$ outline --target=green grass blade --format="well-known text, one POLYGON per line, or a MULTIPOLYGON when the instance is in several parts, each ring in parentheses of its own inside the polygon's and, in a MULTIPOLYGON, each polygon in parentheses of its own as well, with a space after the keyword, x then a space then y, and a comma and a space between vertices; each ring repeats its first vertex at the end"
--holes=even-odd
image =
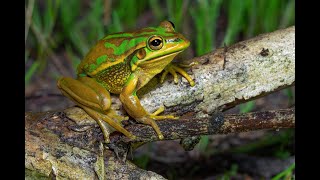
POLYGON ((285 179, 287 178, 284 178, 290 176, 295 168, 295 163, 292 164, 286 169, 272 178, 272 180, 276 180, 285 179))
POLYGON ((35 2, 34 7, 32 18, 32 22, 31 23, 35 25, 33 26, 39 27, 40 30, 40 27, 42 27, 41 17, 40 14, 40 10, 38 6, 40 6, 36 3, 35 2))
POLYGON ((149 3, 150 6, 152 11, 155 16, 157 21, 160 21, 164 19, 164 14, 162 9, 160 5, 158 0, 150 0, 149 3))
POLYGON ((25 62, 26 64, 29 59, 30 51, 27 49, 25 49, 25 62))
POLYGON ((234 42, 235 41, 237 36, 242 29, 243 25, 242 22, 243 24, 244 18, 247 16, 244 16, 246 3, 245 2, 244 0, 243 1, 235 0, 230 0, 230 3, 228 7, 228 26, 224 40, 222 43, 228 45, 234 42))
POLYGON ((276 30, 278 26, 279 20, 278 21, 280 14, 280 5, 282 1, 276 0, 269 0, 267 4, 264 16, 265 18, 263 22, 264 22, 264 27, 266 32, 270 32, 276 30))
POLYGON ((60 16, 59 21, 61 24, 63 28, 63 32, 68 36, 74 30, 75 22, 77 22, 77 17, 79 16, 80 12, 80 8, 81 2, 80 4, 78 0, 70 0, 66 1, 63 1, 63 4, 61 4, 60 9, 60 16))
POLYGON ((255 105, 255 102, 254 101, 250 101, 246 103, 240 105, 240 113, 246 113, 252 111, 255 105))
POLYGON ((249 22, 245 24, 247 24, 246 28, 245 33, 246 38, 249 38, 254 36, 255 30, 257 26, 256 24, 257 22, 257 1, 248 1, 247 4, 247 11, 249 19, 248 20, 249 22))
POLYGON ((104 32, 103 17, 104 10, 103 1, 101 0, 94 0, 96 1, 92 1, 90 5, 91 9, 88 14, 87 16, 88 18, 84 20, 88 23, 82 27, 84 29, 89 26, 90 28, 89 32, 88 33, 88 40, 89 42, 93 42, 96 41, 104 36, 104 32))
POLYGON ((25 75, 25 85, 28 85, 33 75, 34 75, 40 64, 40 63, 39 61, 35 61, 26 72, 25 75))
POLYGON ((80 64, 81 60, 81 59, 74 54, 70 45, 71 44, 67 44, 66 47, 66 52, 68 57, 71 61, 71 63, 73 70, 76 70, 77 66, 80 64))
POLYGON ((113 11, 112 15, 112 19, 113 25, 111 27, 112 33, 118 32, 122 32, 123 31, 123 27, 119 16, 117 11, 113 11))
MULTIPOLYGON (((283 146, 287 146, 289 142, 290 142, 294 135, 294 131, 290 129, 280 133, 279 135, 275 136, 272 134, 266 134, 268 135, 256 141, 236 147, 234 147, 228 150, 229 153, 234 153, 232 154, 239 153, 248 153, 255 152, 259 149, 263 149, 267 147, 278 145, 283 146)), ((219 153, 225 153, 223 152, 216 152, 219 153)))
POLYGON ((33 10, 35 2, 35 0, 29 0, 28 2, 28 6, 26 7, 27 9, 25 11, 25 42, 26 44, 27 40, 29 33, 30 26, 32 19, 33 10))
POLYGON ((199 144, 199 148, 200 152, 205 153, 209 144, 209 136, 205 135, 201 136, 201 138, 199 144))
POLYGON ((214 1, 202 0, 201 0, 190 9, 190 13, 193 19, 193 21, 195 25, 195 39, 196 39, 195 43, 196 53, 197 55, 201 55, 206 53, 210 51, 214 48, 215 48, 216 35, 216 31, 217 19, 220 13, 220 10, 222 6, 223 1, 219 0, 214 1))
POLYGON ((175 1, 169 0, 167 0, 166 3, 167 4, 168 16, 169 20, 173 22, 177 25, 176 28, 177 31, 181 31, 182 25, 181 27, 182 22, 183 12, 183 3, 188 1, 177 0, 175 1))
POLYGON ((290 106, 294 101, 294 97, 293 90, 290 88, 288 88, 284 90, 285 95, 288 97, 289 105, 290 106))
POLYGON ((211 48, 216 48, 216 33, 218 16, 220 15, 220 11, 222 3, 222 0, 214 0, 216 1, 211 1, 211 3, 208 10, 210 12, 211 16, 208 21, 208 27, 209 27, 207 31, 205 31, 206 33, 206 39, 208 39, 206 46, 211 49, 207 49, 207 51, 209 51, 213 49, 211 48))
POLYGON ((81 31, 81 29, 75 29, 73 33, 71 31, 69 34, 69 38, 71 41, 74 47, 79 51, 82 56, 83 56, 89 51, 90 45, 93 45, 93 43, 89 44, 84 42, 87 42, 87 40, 81 31))
POLYGON ((139 167, 143 169, 146 169, 148 164, 150 160, 150 158, 148 154, 144 154, 139 157, 135 157, 134 161, 133 159, 134 163, 135 164, 139 167))
POLYGON ((284 10, 280 24, 280 28, 283 28, 288 27, 288 26, 293 24, 294 23, 295 15, 295 0, 290 0, 285 8, 285 10, 284 10))

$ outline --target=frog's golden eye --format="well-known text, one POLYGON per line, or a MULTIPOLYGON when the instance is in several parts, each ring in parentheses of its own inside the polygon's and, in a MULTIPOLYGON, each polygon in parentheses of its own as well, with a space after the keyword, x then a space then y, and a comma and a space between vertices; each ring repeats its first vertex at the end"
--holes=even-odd
POLYGON ((157 36, 155 36, 151 37, 148 41, 149 47, 153 50, 157 50, 161 49, 163 45, 163 41, 161 37, 157 36))

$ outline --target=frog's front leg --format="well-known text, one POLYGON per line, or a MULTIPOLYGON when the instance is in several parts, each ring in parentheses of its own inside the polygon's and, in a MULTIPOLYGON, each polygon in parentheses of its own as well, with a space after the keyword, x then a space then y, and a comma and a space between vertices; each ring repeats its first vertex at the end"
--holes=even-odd
POLYGON ((195 62, 193 62, 188 65, 181 64, 169 63, 164 70, 164 71, 161 77, 160 82, 163 83, 165 78, 168 73, 172 74, 174 78, 174 82, 177 83, 178 83, 178 77, 177 72, 183 76, 190 84, 192 86, 196 85, 195 84, 195 82, 193 80, 185 70, 180 67, 190 67, 199 63, 195 62))
POLYGON ((152 126, 153 128, 156 132, 160 140, 164 138, 161 132, 159 127, 156 123, 155 121, 157 120, 170 119, 178 119, 178 117, 175 117, 171 115, 159 116, 157 115, 162 112, 163 112, 164 108, 160 107, 158 110, 151 114, 146 111, 141 104, 139 99, 136 94, 138 81, 139 80, 137 76, 133 74, 132 73, 129 80, 123 89, 120 95, 120 99, 127 113, 132 117, 139 122, 152 126))
POLYGON ((110 108, 111 104, 111 100, 109 92, 102 86, 93 79, 88 77, 79 77, 78 79, 74 79, 66 77, 61 77, 58 81, 57 85, 64 95, 72 100, 79 106, 85 110, 99 125, 104 135, 105 141, 109 143, 109 135, 110 133, 108 127, 102 122, 104 121, 106 122, 115 129, 130 138, 134 138, 136 137, 121 126, 121 121, 127 118, 114 114, 116 113, 110 108))

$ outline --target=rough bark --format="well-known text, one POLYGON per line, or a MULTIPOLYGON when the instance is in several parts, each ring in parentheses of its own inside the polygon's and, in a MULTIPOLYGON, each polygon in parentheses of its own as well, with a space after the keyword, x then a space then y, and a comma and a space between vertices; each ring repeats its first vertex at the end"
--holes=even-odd
MULTIPOLYGON (((165 120, 158 123, 166 139, 174 139, 203 134, 232 133, 262 129, 294 128, 294 109, 280 110, 239 115, 231 115, 221 116, 218 112, 242 103, 273 92, 280 89, 294 85, 295 75, 295 27, 285 29, 266 34, 238 43, 226 48, 219 48, 209 54, 190 60, 200 62, 189 70, 197 84, 192 88, 184 79, 175 85, 171 79, 159 85, 157 77, 138 93, 143 106, 151 112, 155 110, 161 105, 165 105, 166 109, 165 113, 175 114, 177 116, 181 116, 180 120, 165 120), (179 128, 172 131, 172 127, 179 128)), ((95 179, 103 177, 110 179, 124 178, 129 179, 135 178, 148 179, 152 177, 159 179, 164 178, 154 173, 140 169, 128 161, 123 162, 117 158, 111 150, 103 149, 102 142, 103 138, 97 124, 89 118, 84 117, 82 121, 72 120, 65 116, 66 112, 46 112, 42 113, 26 113, 25 119, 26 125, 25 131, 26 141, 26 149, 25 162, 27 177, 54 177, 74 179, 82 178, 95 179)), ((139 136, 140 140, 149 141, 156 140, 154 132, 150 127, 138 124, 134 124, 125 127, 139 136)), ((130 145, 125 137, 116 132, 111 135, 112 142, 122 142, 123 146, 130 145)), ((112 107, 120 114, 125 114, 117 97, 112 97, 113 101, 112 107)), ((72 116, 73 111, 66 113, 72 116)))
MULTIPOLYGON (((231 114, 223 115, 218 113, 213 116, 209 118, 198 118, 196 119, 188 117, 178 120, 169 120, 158 122, 160 128, 161 128, 166 140, 172 140, 184 138, 192 136, 200 135, 204 135, 223 134, 244 132, 265 129, 294 128, 295 124, 295 109, 283 109, 279 110, 276 110, 260 112, 256 112, 243 114, 231 114)), ((112 140, 117 141, 121 140, 126 143, 131 142, 135 142, 144 141, 142 142, 157 141, 157 135, 151 127, 140 124, 134 124, 126 127, 126 129, 139 137, 137 140, 131 140, 124 136, 118 134, 112 136, 112 140)))

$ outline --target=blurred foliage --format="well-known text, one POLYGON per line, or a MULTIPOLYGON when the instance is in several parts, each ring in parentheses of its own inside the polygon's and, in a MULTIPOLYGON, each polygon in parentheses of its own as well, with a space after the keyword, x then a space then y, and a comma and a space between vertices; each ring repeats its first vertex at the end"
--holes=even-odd
POLYGON ((284 179, 287 180, 296 179, 293 176, 293 172, 295 168, 295 163, 292 164, 286 169, 278 174, 271 179, 274 180, 280 180, 284 179))
POLYGON ((137 157, 136 156, 133 160, 134 164, 135 164, 139 167, 143 169, 146 169, 149 162, 150 158, 148 154, 142 154, 141 156, 137 157))
POLYGON ((202 135, 199 143, 197 147, 199 151, 203 154, 207 156, 211 155, 211 154, 208 150, 209 140, 209 136, 207 135, 203 135, 203 137, 202 135))
MULTIPOLYGON (((195 1, 189 0, 164 1, 156 0, 141 0, 137 1, 127 0, 97 0, 87 1, 69 0, 65 1, 57 0, 26 0, 25 5, 26 12, 25 37, 25 86, 30 85, 36 76, 42 76, 50 61, 57 71, 51 77, 56 78, 62 75, 74 75, 76 67, 92 45, 107 34, 149 26, 155 26, 165 19, 171 20, 175 25, 177 30, 185 35, 191 42, 191 47, 187 50, 195 56, 200 56, 224 45, 228 46, 238 41, 252 37, 259 34, 273 31, 280 28, 284 28, 295 24, 295 0, 199 0, 195 1)), ((240 113, 250 112, 254 107, 254 100, 240 106, 240 113)), ((144 155, 134 161, 145 169, 150 159, 144 155)), ((199 146, 201 152, 205 152, 209 143, 208 136, 203 136, 199 146)), ((292 90, 288 88, 285 93, 292 103, 294 98, 292 90)), ((240 151, 257 148, 255 143, 249 147, 244 148, 240 151)), ((279 151, 277 156, 289 156, 284 152, 279 151)), ((169 176, 174 177, 172 171, 169 176)))
POLYGON ((233 176, 236 176, 238 169, 238 165, 236 164, 232 164, 230 168, 230 170, 225 171, 225 173, 221 176, 216 179, 220 180, 228 180, 232 179, 233 176))
POLYGON ((249 102, 242 104, 239 105, 240 111, 240 113, 246 113, 252 111, 254 107, 255 103, 254 101, 249 101, 249 102))
MULTIPOLYGON (((282 158, 286 158, 292 155, 284 148, 290 145, 291 141, 294 137, 294 130, 290 129, 287 130, 284 130, 280 132, 275 136, 274 134, 268 134, 262 138, 254 142, 244 145, 232 148, 228 150, 229 152, 234 153, 257 153, 264 156, 271 155, 275 157, 282 158), (272 147, 276 147, 276 149, 271 152, 265 150, 268 149, 272 149, 272 147), (257 150, 262 150, 260 151, 257 150)), ((216 154, 220 153, 224 153, 222 152, 216 152, 216 154)))
POLYGON ((240 0, 200 0, 196 1, 184 0, 168 1, 152 0, 148 1, 116 0, 118 1, 104 0, 83 1, 73 0, 64 1, 58 0, 49 0, 45 1, 35 0, 27 0, 25 5, 26 7, 26 27, 25 31, 26 47, 26 73, 25 82, 27 86, 32 80, 32 76, 41 74, 48 64, 48 61, 52 59, 52 55, 66 51, 67 56, 67 60, 60 64, 56 64, 57 72, 61 74, 67 70, 61 70, 64 64, 66 67, 71 66, 73 70, 70 74, 74 74, 74 70, 81 59, 95 42, 107 34, 139 28, 147 26, 154 26, 164 19, 169 19, 175 23, 177 31, 184 33, 192 41, 192 45, 191 49, 194 49, 194 54, 198 56, 209 52, 215 48, 220 47, 224 44, 229 45, 241 39, 245 39, 259 34, 276 30, 276 29, 294 25, 295 19, 294 9, 295 5, 294 0, 240 0))

